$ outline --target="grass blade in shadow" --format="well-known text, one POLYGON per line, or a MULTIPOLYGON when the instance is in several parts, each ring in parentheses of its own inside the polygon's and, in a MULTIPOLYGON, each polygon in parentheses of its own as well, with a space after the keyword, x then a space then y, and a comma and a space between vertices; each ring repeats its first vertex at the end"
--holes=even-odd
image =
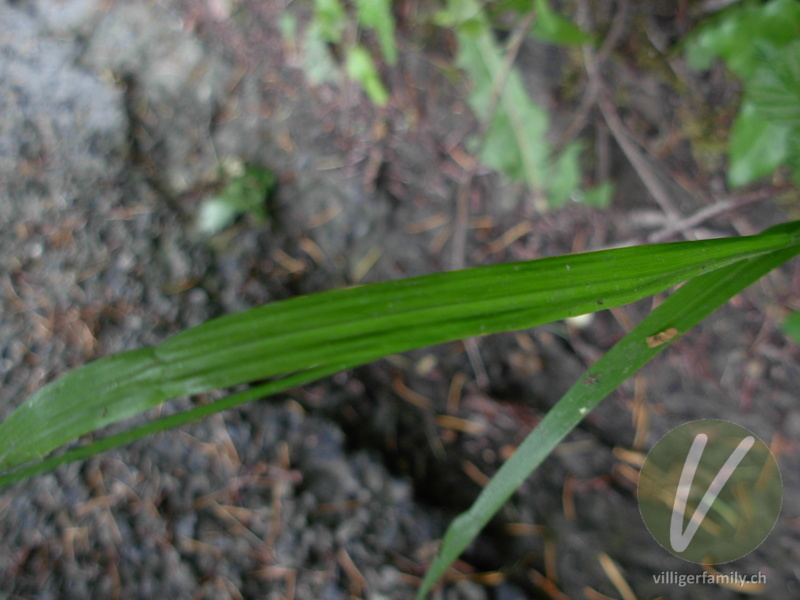
MULTIPOLYGON (((770 271, 800 254, 800 244, 734 264, 698 277, 683 285, 592 366, 584 374, 559 401, 503 465, 467 511, 458 516, 448 528, 440 552, 428 571, 416 599, 422 600, 435 583, 517 489, 561 441, 596 405, 653 357, 725 302, 770 271)), ((767 231, 798 231, 798 223, 789 223, 767 231)))

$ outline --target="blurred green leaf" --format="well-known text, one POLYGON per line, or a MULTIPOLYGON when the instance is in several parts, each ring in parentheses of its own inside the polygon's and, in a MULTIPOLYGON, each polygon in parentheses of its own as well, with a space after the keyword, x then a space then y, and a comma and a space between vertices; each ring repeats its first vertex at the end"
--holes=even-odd
POLYGON ((297 38, 297 20, 294 15, 288 12, 283 12, 278 19, 278 27, 283 38, 292 42, 297 38))
POLYGON ((733 187, 741 187, 769 174, 789 158, 790 154, 789 137, 789 128, 763 119, 752 104, 744 102, 733 125, 729 145, 729 157, 730 163, 727 176, 729 184, 733 187))
POLYGON ((320 38, 327 42, 338 43, 342 40, 342 35, 347 23, 347 17, 345 9, 339 0, 314 0, 314 24, 316 27, 320 38))
POLYGON ((356 45, 348 49, 347 56, 346 70, 349 78, 359 83, 363 88, 367 95, 373 103, 379 106, 384 106, 388 101, 389 95, 382 83, 376 67, 370 54, 367 49, 360 45, 356 45))
POLYGON ((493 18, 509 10, 522 14, 531 10, 532 6, 531 0, 498 0, 488 3, 483 7, 489 15, 493 18))
POLYGON ((800 135, 800 11, 800 3, 795 0, 773 0, 767 3, 743 2, 727 9, 691 35, 686 45, 687 58, 691 68, 706 69, 714 58, 721 57, 729 69, 742 79, 744 91, 742 105, 732 128, 729 145, 729 162, 728 183, 734 187, 746 185, 772 173, 777 167, 788 163, 794 167, 794 176, 800 180, 800 160, 794 140, 800 135))
POLYGON ((457 29, 467 22, 476 21, 480 32, 484 29, 486 24, 485 17, 480 5, 474 0, 467 0, 463 1, 455 0, 448 0, 447 5, 442 9, 436 12, 432 21, 440 27, 457 29))
POLYGON ((394 37, 395 31, 395 24, 392 12, 392 5, 391 0, 357 0, 358 14, 358 20, 363 27, 373 29, 377 34, 384 60, 390 65, 394 65, 397 60, 397 50, 394 37))
POLYGON ((612 181, 607 180, 592 188, 587 189, 580 192, 581 200, 583 203, 591 207, 605 209, 610 206, 613 198, 614 190, 614 185, 612 181))
MULTIPOLYGON (((542 189, 547 179, 550 149, 546 139, 549 122, 547 112, 532 101, 525 90, 519 72, 512 68, 502 89, 499 93, 479 154, 483 162, 513 180, 524 182, 533 189, 542 189)), ((472 87, 468 99, 469 105, 479 120, 485 123, 488 119, 492 96, 495 92, 496 79, 504 70, 504 57, 485 18, 478 9, 478 5, 470 0, 451 0, 450 5, 456 5, 460 9, 451 11, 455 15, 469 15, 469 20, 480 29, 466 33, 459 26, 456 31, 459 44, 457 62, 469 77, 472 87)))
POLYGON ((262 220, 266 218, 266 212, 265 201, 276 185, 277 179, 272 171, 256 166, 248 166, 243 174, 230 182, 223 193, 222 197, 239 211, 250 213, 262 220))
POLYGON ((245 168, 244 172, 232 179, 226 186, 220 195, 211 198, 202 204, 198 218, 198 228, 202 233, 213 234, 218 233, 230 225, 240 216, 246 213, 251 214, 260 224, 265 221, 267 216, 265 203, 268 196, 272 192, 277 181, 275 175, 271 171, 255 166, 250 166, 245 168))
POLYGON ((566 46, 594 43, 593 36, 583 31, 574 23, 561 15, 552 8, 547 0, 535 0, 536 19, 532 27, 531 35, 542 42, 566 46))
POLYGON ((582 151, 582 145, 578 142, 572 142, 567 147, 555 161, 549 175, 547 184, 548 194, 548 206, 552 209, 556 209, 565 205, 573 196, 578 198, 577 192, 581 181, 580 155, 582 151))
POLYGON ((219 197, 212 197, 202 203, 198 216, 197 223, 197 228, 201 233, 210 234, 214 234, 218 233, 234 223, 236 219, 240 216, 239 212, 219 197))
POLYGON ((783 330, 796 344, 800 345, 800 312, 794 312, 785 319, 782 325, 783 330))
POLYGON ((341 80, 341 69, 336 63, 327 43, 321 34, 317 25, 313 24, 306 29, 303 41, 302 56, 303 70, 310 83, 316 86, 326 83, 335 83, 341 80))
MULTIPOLYGON (((373 58, 365 48, 344 39, 344 33, 348 28, 355 29, 355 24, 341 0, 314 0, 314 16, 305 33, 302 51, 303 69, 310 83, 314 85, 330 82, 338 82, 345 76, 361 85, 370 100, 381 107, 388 102, 389 95, 381 80, 373 58), (344 56, 344 66, 338 65, 331 51, 330 45, 339 45, 339 49, 344 56)), ((397 62, 397 49, 394 38, 395 28, 391 0, 356 0, 357 17, 359 26, 375 31, 383 57, 389 65, 397 62)), ((288 31, 292 28, 284 24, 283 28, 288 31)))
POLYGON ((786 163, 792 168, 791 177, 796 186, 800 187, 800 133, 795 129, 793 134, 790 136, 789 145, 789 157, 786 163))
POLYGON ((718 57, 724 60, 727 66, 740 78, 747 79, 764 62, 758 46, 766 44, 779 48, 797 39, 800 32, 800 4, 795 0, 774 0, 765 4, 746 2, 742 2, 727 9, 691 34, 686 43, 687 59, 690 67, 696 70, 709 68, 712 60, 718 57))
MULTIPOLYGON (((796 127, 800 125, 800 39, 777 50, 770 46, 762 47, 763 61, 754 71, 746 83, 745 92, 745 101, 750 102, 760 117, 768 121, 796 127)), ((800 127, 793 134, 800 133, 800 127)))
POLYGON ((291 12, 282 12, 278 22, 283 40, 298 54, 302 63, 303 70, 309 82, 314 86, 318 86, 324 83, 336 82, 341 79, 341 70, 335 61, 329 47, 329 41, 321 25, 317 20, 312 20, 302 33, 298 29, 297 20, 291 12))
MULTIPOLYGON (((542 192, 550 208, 562 207, 570 198, 579 198, 581 145, 572 144, 556 157, 548 140, 549 118, 547 111, 533 100, 526 90, 519 70, 513 67, 507 73, 503 88, 499 88, 499 79, 506 73, 505 56, 496 40, 488 19, 477 2, 473 0, 449 0, 447 7, 436 16, 439 23, 455 29, 458 42, 457 64, 466 74, 472 85, 468 98, 470 107, 480 122, 484 123, 485 132, 477 149, 474 142, 471 149, 477 152, 481 161, 513 181, 524 182, 529 188, 542 192)), ((562 17, 555 15, 545 1, 539 8, 547 13, 543 22, 553 31, 566 36, 570 29, 560 25, 562 17)), ((580 35, 571 39, 586 41, 580 35)))

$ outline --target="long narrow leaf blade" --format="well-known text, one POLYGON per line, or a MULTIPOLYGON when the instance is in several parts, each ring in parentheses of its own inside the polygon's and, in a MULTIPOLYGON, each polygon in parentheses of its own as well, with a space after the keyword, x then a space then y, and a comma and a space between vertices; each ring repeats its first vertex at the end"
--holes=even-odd
POLYGON ((10 485, 28 477, 50 471, 63 464, 87 458, 104 451, 130 443, 149 435, 167 430, 258 399, 273 395, 338 372, 340 369, 339 365, 317 368, 290 375, 277 381, 260 384, 213 402, 200 405, 188 410, 155 420, 134 428, 45 459, 4 473, 0 474, 0 488, 10 485))
POLYGON ((33 394, 0 425, 0 469, 11 469, 41 458, 62 445, 94 430, 141 413, 169 399, 323 367, 340 370, 394 353, 483 334, 530 327, 555 320, 625 304, 659 292, 702 273, 797 243, 798 234, 780 232, 740 238, 642 246, 458 271, 317 294, 276 303, 217 319, 183 332, 157 346, 101 359, 59 378, 33 394))
MULTIPOLYGON (((450 565, 479 533, 515 491, 563 439, 597 404, 658 353, 724 303, 770 271, 800 254, 800 244, 740 262, 696 278, 681 287, 584 373, 527 437, 486 486, 470 508, 455 519, 446 532, 440 552, 428 570, 417 595, 417 600, 422 600, 450 565)), ((798 223, 791 223, 768 230, 778 232, 798 232, 798 223)))

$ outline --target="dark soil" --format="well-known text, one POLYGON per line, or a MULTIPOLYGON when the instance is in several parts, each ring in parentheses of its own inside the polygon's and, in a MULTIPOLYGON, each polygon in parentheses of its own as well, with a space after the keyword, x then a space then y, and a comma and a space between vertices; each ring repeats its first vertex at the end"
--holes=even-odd
MULTIPOLYGON (((712 142, 737 111, 738 87, 720 66, 706 74, 691 74, 671 51, 694 22, 682 2, 637 3, 617 18, 624 3, 592 3, 595 31, 623 30, 601 73, 626 127, 642 146, 648 172, 665 186, 683 218, 730 196, 741 208, 675 230, 621 150, 595 106, 579 129, 591 151, 586 182, 610 176, 618 183, 613 208, 601 212, 578 204, 543 213, 529 191, 478 169, 468 196, 473 220, 462 257, 452 255, 457 192, 468 175, 467 137, 477 130, 452 64, 454 39, 425 22, 426 2, 396 1, 400 61, 381 72, 393 96, 387 108, 374 108, 353 83, 309 85, 295 44, 283 38, 277 25, 287 9, 303 24, 309 7, 281 2, 44 0, 0 2, 0 299, 0 419, 46 382, 94 358, 159 342, 209 318, 300 294, 445 270, 462 260, 466 266, 521 260, 630 243, 747 234, 798 215, 796 195, 771 193, 786 188, 780 179, 732 196, 725 191, 724 158, 700 156, 686 123, 698 126, 712 142), (280 180, 265 224, 246 217, 210 239, 195 228, 200 203, 220 188, 219 162, 232 159, 272 169, 280 180), (530 226, 509 244, 496 242, 520 222, 530 226)), ((483 483, 585 369, 652 307, 646 302, 597 314, 586 329, 563 323, 476 340, 479 363, 461 342, 396 356, 124 447, 0 491, 0 598, 411 598, 448 523, 475 498, 483 483), (436 417, 449 414, 472 428, 462 432, 436 417)), ((782 469, 785 507, 773 533, 758 550, 720 569, 767 575, 766 598, 797 598, 800 551, 800 351, 778 329, 788 309, 799 310, 800 264, 796 260, 766 277, 684 337, 597 408, 522 487, 451 572, 437 597, 458 599, 595 598, 620 596, 597 556, 610 555, 637 598, 734 598, 737 592, 713 585, 681 587, 654 583, 663 570, 696 575, 702 567, 676 559, 651 538, 637 510, 635 474, 625 456, 642 456, 666 431, 700 417, 732 420, 756 432, 772 449, 782 469)), ((587 86, 577 53, 524 42, 518 63, 537 98, 549 106, 562 130, 570 124, 587 86)), ((159 410, 177 412, 197 400, 180 399, 159 410)))

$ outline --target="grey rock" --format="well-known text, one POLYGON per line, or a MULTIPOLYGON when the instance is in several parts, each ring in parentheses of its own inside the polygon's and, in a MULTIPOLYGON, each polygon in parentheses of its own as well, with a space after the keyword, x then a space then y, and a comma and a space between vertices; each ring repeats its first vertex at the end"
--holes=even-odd
POLYGON ((56 35, 61 36, 83 35, 88 34, 92 26, 99 17, 104 4, 103 0, 35 0, 32 4, 40 21, 46 29, 56 35))
POLYGON ((134 131, 141 152, 158 165, 164 184, 173 194, 180 194, 193 187, 216 177, 216 158, 211 139, 214 116, 224 101, 233 73, 232 67, 218 55, 212 53, 191 34, 184 31, 182 20, 157 6, 142 4, 116 6, 96 25, 82 59, 85 65, 99 72, 108 71, 126 82, 129 106, 135 117, 137 126, 134 131))
MULTIPOLYGON (((53 200, 57 206, 69 202, 69 196, 77 189, 89 189, 101 181, 112 179, 119 170, 126 153, 127 122, 121 93, 96 75, 74 66, 74 50, 71 44, 42 36, 37 22, 21 11, 0 5, 0 91, 0 180, 8 182, 14 173, 16 182, 36 182, 58 197, 53 200)), ((9 197, 3 194, 0 201, 0 219, 8 222, 20 217, 33 216, 43 207, 23 203, 12 206, 9 197)))

